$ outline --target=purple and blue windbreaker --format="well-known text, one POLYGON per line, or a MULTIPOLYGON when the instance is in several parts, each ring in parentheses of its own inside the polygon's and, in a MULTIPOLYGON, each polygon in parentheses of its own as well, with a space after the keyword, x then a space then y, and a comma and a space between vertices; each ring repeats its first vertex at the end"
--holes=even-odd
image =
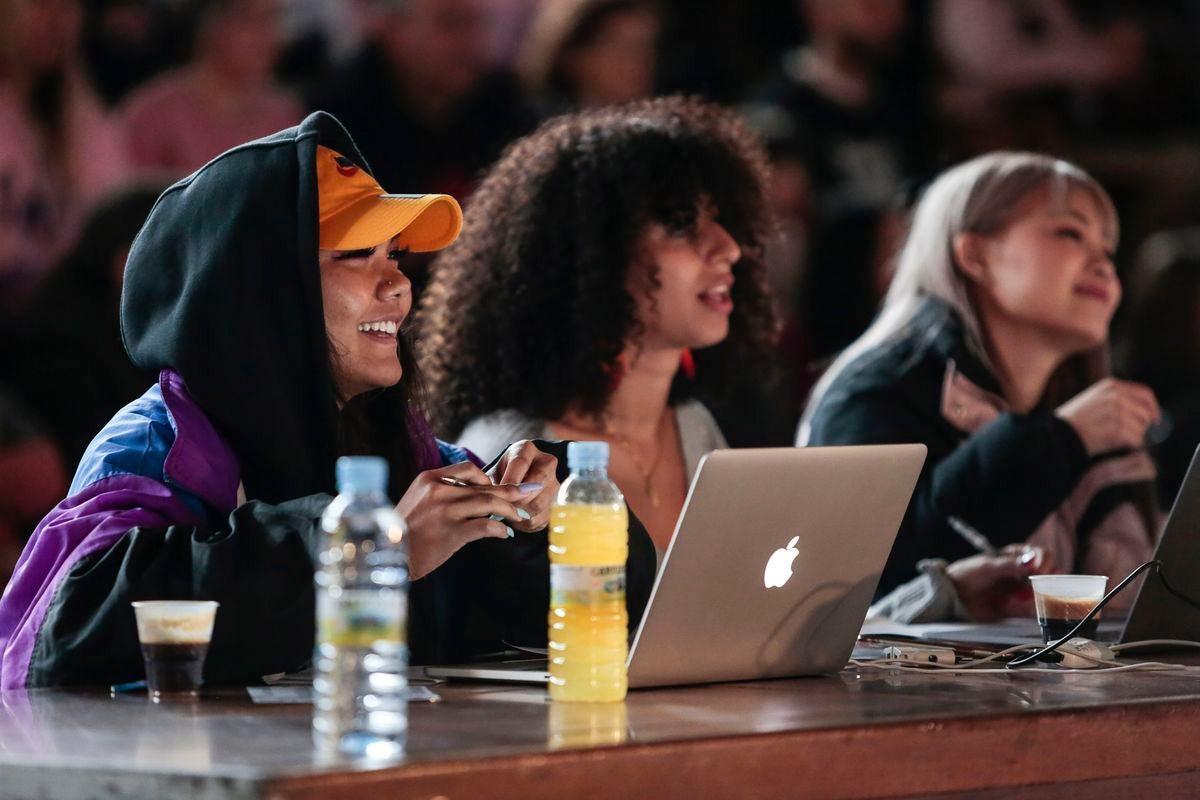
MULTIPOLYGON (((40 522, 27 545, 0 602, 0 690, 26 687, 31 657, 36 647, 53 648, 53 641, 43 641, 43 622, 63 598, 60 590, 73 568, 89 556, 111 548, 134 528, 158 529, 181 525, 202 528, 230 515, 238 504, 239 466, 236 456, 187 392, 181 377, 172 370, 163 370, 157 383, 140 398, 119 411, 85 451, 68 496, 40 522)), ((467 451, 436 441, 426 427, 418 457, 423 470, 474 458, 467 451)))

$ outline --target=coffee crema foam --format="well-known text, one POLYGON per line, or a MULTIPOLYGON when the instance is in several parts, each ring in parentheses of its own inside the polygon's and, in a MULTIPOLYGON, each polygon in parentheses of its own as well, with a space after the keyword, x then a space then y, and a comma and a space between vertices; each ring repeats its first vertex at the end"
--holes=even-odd
MULTIPOLYGON (((1035 597, 1035 602, 1037 613, 1040 618, 1052 618, 1070 620, 1078 620, 1087 615, 1101 598, 1067 598, 1043 594, 1035 597)), ((1096 616, 1100 616, 1099 612, 1096 616)))
POLYGON ((207 644, 211 637, 214 615, 210 613, 197 615, 154 616, 149 618, 145 614, 138 622, 139 640, 144 644, 207 644))

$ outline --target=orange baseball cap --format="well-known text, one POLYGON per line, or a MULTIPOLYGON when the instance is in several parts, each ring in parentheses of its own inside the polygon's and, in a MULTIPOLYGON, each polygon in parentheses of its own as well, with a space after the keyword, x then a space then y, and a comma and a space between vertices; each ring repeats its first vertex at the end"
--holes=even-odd
POLYGON ((414 252, 428 252, 444 248, 456 239, 462 227, 462 213, 458 202, 452 196, 441 194, 414 195, 385 193, 372 176, 349 159, 326 147, 317 145, 317 178, 319 201, 319 248, 334 250, 355 250, 375 246, 403 232, 402 245, 414 252))

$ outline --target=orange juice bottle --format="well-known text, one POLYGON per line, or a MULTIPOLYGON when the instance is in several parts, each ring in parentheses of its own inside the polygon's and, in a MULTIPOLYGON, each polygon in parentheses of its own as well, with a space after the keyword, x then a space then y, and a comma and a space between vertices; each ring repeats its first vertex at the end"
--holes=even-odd
POLYGON ((626 661, 628 645, 628 617, 625 602, 625 566, 628 553, 628 514, 623 495, 607 476, 608 444, 603 442, 573 442, 568 445, 569 478, 563 483, 551 513, 549 550, 551 590, 548 637, 549 645, 550 696, 554 701, 617 702, 624 700, 627 689, 626 661))

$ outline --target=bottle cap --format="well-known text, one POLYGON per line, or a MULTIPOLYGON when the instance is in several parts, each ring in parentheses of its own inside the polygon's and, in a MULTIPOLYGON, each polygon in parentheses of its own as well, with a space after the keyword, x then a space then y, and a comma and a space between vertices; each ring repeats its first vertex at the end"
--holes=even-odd
POLYGON ((339 458, 336 464, 336 480, 339 493, 344 492, 385 492, 388 478, 388 463, 384 458, 373 456, 348 456, 339 458))
POLYGON ((594 468, 606 468, 609 457, 609 446, 607 442, 599 441, 578 441, 568 443, 567 452, 568 467, 571 471, 594 468))

